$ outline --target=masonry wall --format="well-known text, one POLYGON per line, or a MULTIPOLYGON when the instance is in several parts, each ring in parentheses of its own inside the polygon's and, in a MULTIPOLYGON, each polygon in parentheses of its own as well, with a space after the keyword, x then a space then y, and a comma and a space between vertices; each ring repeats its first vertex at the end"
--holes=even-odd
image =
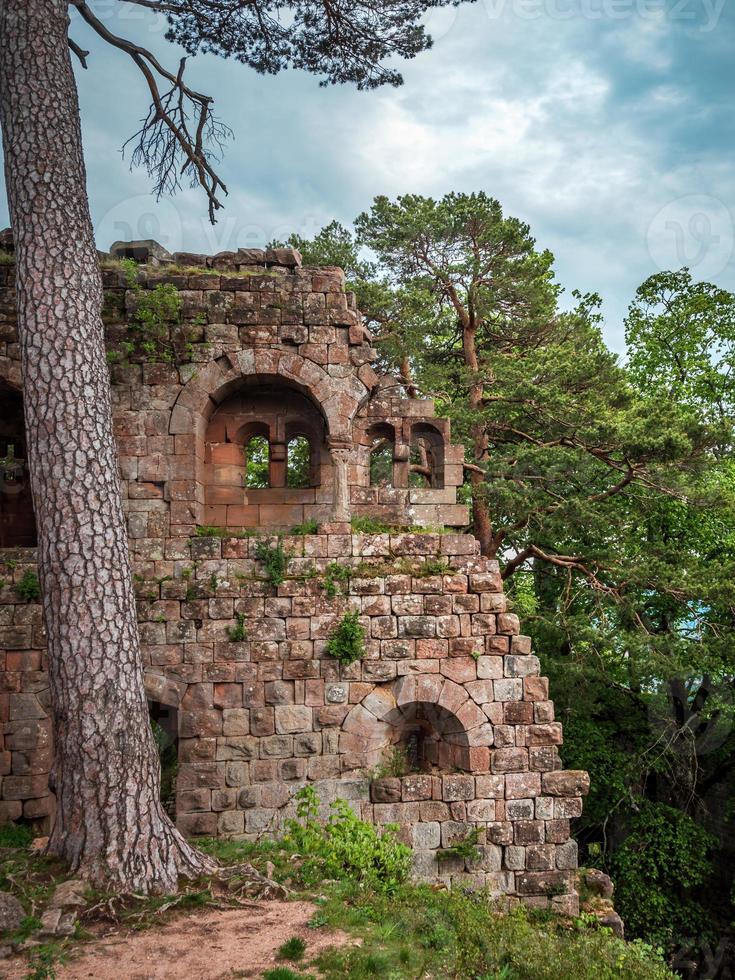
MULTIPOLYGON (((113 353, 125 344, 142 290, 167 282, 181 291, 183 321, 168 326, 167 341, 186 335, 186 360, 152 363, 136 352, 112 367, 112 392, 122 488, 134 568, 148 697, 176 713, 178 736, 177 823, 188 834, 257 835, 276 831, 293 812, 293 793, 306 782, 314 783, 324 804, 345 797, 366 820, 399 823, 404 840, 413 845, 417 875, 480 886, 533 904, 575 910, 572 875, 577 859, 569 821, 580 814, 587 774, 562 771, 557 751, 563 737, 540 667, 505 600, 497 564, 480 556, 475 538, 450 530, 467 522, 466 508, 456 503, 456 486, 461 483, 461 447, 451 445, 448 420, 435 419, 431 402, 407 399, 373 371, 374 352, 338 270, 303 270, 296 255, 246 251, 213 257, 189 256, 185 261, 204 263, 207 271, 183 273, 143 270, 134 289, 120 270, 105 271, 107 336, 113 353), (311 493, 284 487, 282 449, 300 413, 287 414, 304 397, 315 407, 306 430, 314 441, 311 493), (271 487, 253 492, 236 480, 238 438, 256 422, 267 428, 271 442, 271 487), (283 536, 290 557, 286 582, 271 585, 255 550, 268 535, 310 518, 318 522, 318 533, 283 536), (366 636, 365 657, 346 668, 325 652, 329 635, 347 610, 357 610, 366 636), (370 486, 369 446, 373 431, 388 432, 393 445, 393 486, 370 486), (354 535, 348 518, 361 513, 403 524, 451 525, 440 532, 354 535), (430 486, 410 487, 410 445, 415 436, 425 439, 430 486), (402 747, 415 770, 398 777, 380 774, 395 747, 402 747), (477 855, 467 861, 441 855, 476 830, 477 855)), ((50 822, 54 798, 49 786, 52 750, 41 606, 25 600, 17 589, 36 558, 32 548, 0 551, 0 818, 50 822)), ((9 266, 0 266, 0 379, 18 389, 20 378, 9 266)))

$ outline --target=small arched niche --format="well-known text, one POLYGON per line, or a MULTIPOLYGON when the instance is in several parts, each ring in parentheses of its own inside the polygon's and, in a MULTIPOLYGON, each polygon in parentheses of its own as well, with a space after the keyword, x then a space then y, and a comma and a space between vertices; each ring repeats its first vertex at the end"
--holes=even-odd
POLYGON ((443 489, 444 485, 444 467, 445 461, 444 444, 444 437, 438 428, 427 422, 418 422, 411 427, 411 435, 409 475, 409 485, 414 488, 443 489))
POLYGON ((281 527, 292 526, 322 515, 311 511, 322 503, 320 490, 327 482, 331 466, 326 441, 326 425, 321 411, 309 397, 285 383, 276 382, 272 384, 245 383, 221 402, 210 417, 205 436, 205 523, 225 527, 281 527))
POLYGON ((36 525, 26 459, 26 447, 23 405, 21 393, 0 380, 0 548, 21 547, 33 547, 37 544, 36 525))
POLYGON ((383 720, 391 725, 390 740, 390 751, 399 750, 404 757, 409 771, 429 772, 436 768, 446 772, 455 769, 468 770, 470 767, 468 737, 463 727, 454 714, 439 704, 427 702, 412 702, 388 714, 383 720))

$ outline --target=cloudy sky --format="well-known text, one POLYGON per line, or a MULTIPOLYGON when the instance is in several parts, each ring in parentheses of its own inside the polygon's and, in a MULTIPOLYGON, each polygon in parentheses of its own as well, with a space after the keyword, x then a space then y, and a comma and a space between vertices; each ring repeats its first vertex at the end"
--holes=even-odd
MULTIPOLYGON (((117 239, 154 237, 172 250, 210 251, 261 244, 294 230, 309 236, 334 217, 347 224, 379 194, 417 193, 436 196, 452 190, 483 190, 500 199, 506 212, 528 221, 539 244, 555 253, 558 276, 565 288, 602 293, 608 343, 621 350, 624 313, 637 285, 655 270, 689 264, 698 276, 735 288, 733 187, 735 180, 732 52, 735 48, 735 4, 730 0, 479 0, 430 15, 434 49, 403 65, 404 86, 362 94, 349 87, 322 89, 313 77, 295 72, 264 78, 237 64, 206 56, 190 62, 190 85, 215 97, 218 111, 235 133, 220 170, 230 192, 218 225, 209 227, 204 197, 194 190, 157 202, 150 196, 148 177, 120 157, 120 147, 147 107, 146 91, 137 71, 125 54, 105 46, 80 22, 73 27, 73 37, 91 52, 88 71, 77 70, 92 212, 100 249, 117 239)), ((140 41, 175 66, 179 52, 163 40, 163 27, 156 15, 118 0, 98 0, 91 4, 112 30, 140 41)))

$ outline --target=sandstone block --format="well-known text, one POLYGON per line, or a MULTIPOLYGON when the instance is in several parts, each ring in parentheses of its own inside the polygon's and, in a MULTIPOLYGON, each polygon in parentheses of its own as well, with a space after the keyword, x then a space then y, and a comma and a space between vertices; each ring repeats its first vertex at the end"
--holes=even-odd
POLYGON ((541 791, 541 777, 540 773, 524 772, 519 773, 508 773, 505 778, 505 793, 506 799, 520 799, 534 797, 539 795, 541 791))
POLYGON ((474 777, 470 775, 452 774, 442 776, 442 797, 444 801, 449 802, 461 800, 470 800, 474 798, 475 794, 475 781, 474 777))
POLYGON ((416 824, 412 828, 412 838, 411 842, 413 847, 419 850, 429 850, 438 848, 441 843, 441 831, 439 822, 421 822, 416 824))
POLYGON ((276 732, 286 734, 309 732, 313 728, 312 708, 304 705, 277 705, 275 709, 275 724, 276 732))
POLYGON ((567 770, 556 771, 543 773, 542 780, 543 792, 553 796, 570 797, 587 795, 590 785, 589 774, 583 771, 567 770))

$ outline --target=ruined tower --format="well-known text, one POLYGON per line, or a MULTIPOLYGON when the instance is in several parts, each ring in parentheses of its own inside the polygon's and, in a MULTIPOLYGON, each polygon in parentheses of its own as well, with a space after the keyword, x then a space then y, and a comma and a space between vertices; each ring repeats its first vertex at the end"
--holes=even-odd
MULTIPOLYGON (((138 599, 146 681, 153 716, 179 756, 174 805, 176 820, 186 834, 256 835, 277 830, 294 809, 294 791, 311 781, 324 804, 343 797, 368 821, 400 824, 402 837, 413 846, 416 875, 478 886, 537 905, 576 910, 571 874, 578 863, 569 820, 580 815, 587 774, 561 770, 557 747, 563 736, 531 646, 506 602, 497 563, 481 556, 455 492, 463 481, 463 447, 451 443, 449 420, 436 417, 432 401, 408 398, 394 382, 375 373, 375 350, 339 269, 306 269, 293 249, 241 250, 208 256, 167 253, 154 243, 117 243, 102 263, 116 437, 138 599), (346 612, 357 612, 364 636, 364 656, 347 666, 328 654, 326 644, 346 612), (263 560, 270 553, 288 557, 277 585, 263 560), (474 857, 446 855, 453 844, 476 838, 474 857)), ((0 452, 3 484, 0 499, 0 721, 2 725, 0 819, 51 820, 54 806, 47 780, 52 751, 41 610, 18 586, 34 565, 32 509, 24 476, 20 363, 15 334, 12 263, 0 264, 0 452)))

